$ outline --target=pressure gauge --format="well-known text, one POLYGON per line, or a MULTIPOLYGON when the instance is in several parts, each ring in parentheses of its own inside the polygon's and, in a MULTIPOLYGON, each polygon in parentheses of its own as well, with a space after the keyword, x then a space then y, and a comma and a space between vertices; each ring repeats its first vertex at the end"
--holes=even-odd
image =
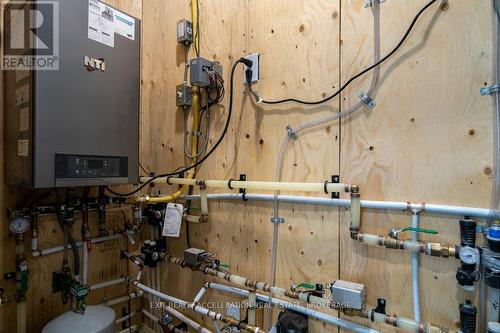
POLYGON ((480 258, 480 254, 478 250, 474 248, 468 246, 464 246, 466 247, 462 247, 459 251, 459 257, 462 262, 469 265, 477 264, 478 263, 480 258))
POLYGON ((16 234, 20 234, 24 233, 29 230, 30 226, 30 223, 28 218, 24 217, 19 217, 12 219, 10 222, 10 231, 16 234))

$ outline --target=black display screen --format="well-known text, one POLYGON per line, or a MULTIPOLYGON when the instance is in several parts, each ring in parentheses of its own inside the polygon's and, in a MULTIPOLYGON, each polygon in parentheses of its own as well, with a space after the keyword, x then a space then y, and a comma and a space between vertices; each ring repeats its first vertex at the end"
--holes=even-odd
POLYGON ((88 163, 88 168, 91 169, 103 169, 104 163, 103 165, 103 160, 90 160, 89 158, 88 163))

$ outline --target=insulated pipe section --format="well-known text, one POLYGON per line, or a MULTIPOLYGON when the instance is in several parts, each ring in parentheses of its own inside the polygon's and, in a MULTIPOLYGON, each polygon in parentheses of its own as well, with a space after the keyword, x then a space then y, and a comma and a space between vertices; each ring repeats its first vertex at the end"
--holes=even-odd
POLYGON ((420 323, 410 319, 393 315, 388 315, 376 312, 373 310, 369 310, 366 316, 374 322, 384 323, 404 330, 409 331, 423 333, 446 333, 450 331, 447 328, 434 326, 429 323, 420 323))
MULTIPOLYGON (((199 271, 206 275, 210 275, 243 287, 272 293, 279 296, 283 296, 294 299, 297 299, 317 305, 328 307, 331 305, 330 300, 312 295, 306 292, 300 292, 300 293, 274 286, 264 282, 250 280, 244 277, 229 273, 222 272, 209 267, 206 267, 199 271)), ((184 260, 170 255, 166 255, 164 260, 170 263, 176 264, 182 267, 186 267, 184 260)))
POLYGON ((457 252, 456 247, 439 243, 423 242, 408 240, 404 240, 394 239, 389 237, 363 233, 354 234, 354 239, 368 245, 385 247, 389 249, 397 249, 409 251, 417 253, 421 253, 432 256, 446 258, 455 258, 457 252))
POLYGON ((127 277, 127 281, 132 284, 137 288, 145 292, 155 296, 161 299, 174 304, 191 310, 204 316, 206 316, 214 320, 218 320, 223 322, 231 326, 239 328, 240 330, 244 330, 250 333, 267 333, 258 327, 252 326, 245 323, 239 321, 232 317, 224 315, 198 305, 191 303, 185 301, 162 293, 158 291, 148 287, 142 284, 138 281, 127 277))
POLYGON ((207 191, 206 186, 201 186, 200 189, 200 201, 201 215, 204 217, 208 217, 208 202, 207 191))
MULTIPOLYGON (((271 298, 271 304, 276 307, 289 309, 306 315, 309 317, 314 318, 339 327, 358 333, 381 333, 374 329, 368 328, 334 316, 315 310, 312 308, 305 307, 276 298, 271 298)), ((215 283, 208 283, 208 288, 216 290, 226 292, 243 297, 250 297, 250 291, 215 283)), ((256 293, 256 299, 261 302, 268 302, 269 298, 268 296, 256 293)))
POLYGON ((361 204, 359 189, 355 186, 352 187, 351 200, 351 205, 350 210, 351 214, 350 231, 351 238, 355 239, 356 236, 359 232, 360 226, 361 204))
MULTIPOLYGON (((351 184, 333 183, 328 182, 322 183, 312 183, 290 182, 277 182, 255 181, 223 180, 201 180, 185 178, 178 178, 160 177, 162 178, 157 178, 152 182, 183 185, 198 186, 202 184, 208 188, 219 188, 242 189, 264 190, 277 191, 283 190, 286 191, 321 192, 331 193, 334 192, 345 192, 347 193, 351 191, 351 184)), ((153 177, 141 177, 141 182, 145 182, 150 181, 153 177)), ((145 201, 149 201, 154 198, 145 197, 145 201)))

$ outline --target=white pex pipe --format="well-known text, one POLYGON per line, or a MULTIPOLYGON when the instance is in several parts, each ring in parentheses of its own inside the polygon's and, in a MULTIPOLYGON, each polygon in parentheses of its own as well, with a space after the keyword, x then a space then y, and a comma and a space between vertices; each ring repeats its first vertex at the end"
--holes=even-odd
POLYGON ((197 323, 197 322, 191 319, 180 312, 176 310, 171 307, 165 307, 165 310, 169 313, 197 331, 201 333, 212 333, 212 331, 211 331, 197 323))
MULTIPOLYGON (((420 252, 412 252, 411 266, 412 274, 412 282, 413 304, 414 320, 417 322, 421 322, 420 303, 420 295, 419 272, 419 260, 420 252)), ((420 217, 419 213, 415 211, 412 216, 412 228, 419 228, 420 217)), ((418 232, 412 232, 412 241, 418 242, 418 232)))
POLYGON ((137 325, 134 325, 130 326, 130 327, 120 331, 117 333, 123 333, 138 332, 139 330, 139 326, 137 325))
POLYGON ((109 300, 104 301, 101 305, 104 305, 109 307, 138 298, 138 297, 142 297, 137 293, 133 292, 129 294, 109 300))
POLYGON ((126 281, 124 277, 112 280, 111 280, 96 284, 90 286, 90 289, 91 291, 115 285, 122 283, 126 281))
MULTIPOLYGON (((46 249, 34 251, 32 254, 33 257, 44 256, 56 253, 61 252, 64 250, 64 246, 60 245, 62 246, 58 246, 46 249)), ((101 237, 91 239, 91 243, 94 244, 98 244, 107 241, 119 239, 123 236, 119 234, 114 234, 116 235, 112 235, 101 237)), ((78 242, 76 243, 77 247, 82 247, 83 243, 82 242, 78 242)), ((68 244, 68 249, 72 248, 71 244, 68 244)))
POLYGON ((132 318, 133 317, 137 314, 135 311, 134 311, 129 314, 116 320, 115 323, 117 325, 132 318))
MULTIPOLYGON (((445 205, 400 202, 382 201, 361 200, 361 208, 401 211, 411 211, 415 209, 420 209, 421 213, 425 212, 431 214, 457 216, 467 216, 481 218, 500 218, 500 213, 490 211, 490 209, 445 205)), ((277 201, 288 203, 320 205, 340 207, 350 207, 350 199, 335 199, 316 197, 295 196, 285 195, 278 195, 277 201)), ((227 194, 208 194, 208 200, 243 200, 243 194, 229 193, 227 194)), ((274 201, 274 195, 270 194, 249 194, 245 194, 245 199, 252 201, 274 201)), ((187 195, 179 197, 182 200, 200 200, 200 195, 187 195)))
MULTIPOLYGON (((328 314, 295 304, 276 298, 271 298, 271 303, 277 307, 291 309, 294 311, 299 312, 308 316, 345 329, 353 332, 362 333, 380 333, 379 331, 366 327, 360 325, 328 314)), ((249 291, 233 287, 215 283, 209 283, 208 288, 216 290, 226 292, 245 298, 249 296, 249 291)), ((268 302, 269 298, 268 296, 256 293, 257 300, 263 302, 268 302)))

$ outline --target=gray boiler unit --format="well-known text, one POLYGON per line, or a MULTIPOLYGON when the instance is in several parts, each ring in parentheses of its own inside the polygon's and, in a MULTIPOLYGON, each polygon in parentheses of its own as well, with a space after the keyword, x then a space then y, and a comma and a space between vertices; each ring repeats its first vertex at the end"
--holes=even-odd
POLYGON ((97 0, 62 0, 51 2, 37 1, 28 8, 15 2, 4 11, 5 33, 4 46, 6 56, 21 54, 44 57, 53 55, 59 69, 41 70, 4 70, 4 110, 5 175, 6 183, 34 188, 45 188, 138 183, 138 156, 140 77, 140 21, 97 0), (17 29, 15 20, 25 22, 26 47, 19 49, 19 38, 15 38, 13 30, 17 29), (37 29, 27 29, 28 23, 37 29))

